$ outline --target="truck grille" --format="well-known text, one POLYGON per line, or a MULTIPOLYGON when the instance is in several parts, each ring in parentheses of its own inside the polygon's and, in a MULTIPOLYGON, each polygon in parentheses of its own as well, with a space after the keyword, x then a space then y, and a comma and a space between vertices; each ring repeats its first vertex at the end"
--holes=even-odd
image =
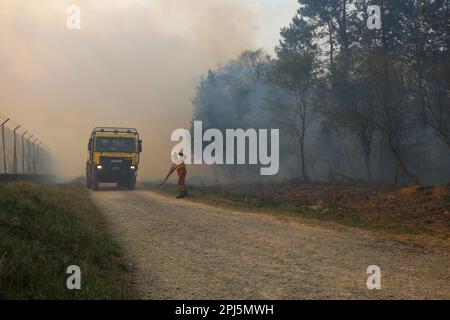
POLYGON ((129 169, 132 163, 130 158, 124 158, 104 157, 100 157, 100 164, 106 168, 112 168, 110 169, 116 168, 125 169, 129 169))

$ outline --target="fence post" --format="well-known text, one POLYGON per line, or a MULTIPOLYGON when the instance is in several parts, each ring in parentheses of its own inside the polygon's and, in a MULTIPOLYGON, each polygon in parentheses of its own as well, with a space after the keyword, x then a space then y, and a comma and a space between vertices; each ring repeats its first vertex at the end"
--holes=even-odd
POLYGON ((37 146, 37 167, 36 174, 42 174, 41 170, 42 170, 41 166, 42 162, 41 155, 41 146, 43 143, 44 142, 39 142, 39 144, 37 146))
POLYGON ((48 161, 48 150, 49 150, 47 146, 45 144, 43 149, 42 164, 42 170, 44 175, 47 175, 48 173, 48 166, 49 168, 48 161))
POLYGON ((32 170, 31 163, 32 159, 31 161, 32 154, 31 149, 31 140, 34 136, 35 135, 31 135, 28 139, 27 145, 28 153, 28 164, 27 173, 29 174, 33 173, 30 171, 32 170))
POLYGON ((16 137, 16 131, 22 126, 18 125, 13 131, 13 174, 17 174, 18 169, 17 162, 17 154, 16 137))
POLYGON ((45 165, 46 171, 46 175, 50 175, 51 173, 51 166, 52 162, 51 149, 47 147, 46 153, 46 157, 45 162, 46 160, 46 167, 45 165))
POLYGON ((46 171, 45 169, 46 157, 46 147, 44 144, 41 150, 42 153, 41 158, 41 174, 44 175, 45 175, 46 171))
POLYGON ((0 162, 2 162, 3 170, 0 169, 0 173, 6 176, 9 174, 16 175, 20 174, 27 175, 42 175, 47 172, 49 164, 48 165, 49 157, 48 150, 44 143, 32 135, 28 138, 25 138, 29 131, 22 130, 26 132, 18 135, 18 131, 21 127, 21 125, 17 125, 14 129, 10 129, 5 125, 10 121, 10 117, 5 120, 0 120, 1 131, 0 132, 2 136, 0 150, 3 151, 3 158, 0 162), (13 133, 13 148, 7 150, 6 138, 5 131, 5 127, 13 133), (22 158, 20 163, 18 145, 20 139, 21 141, 21 154, 22 158), (12 161, 12 168, 8 168, 8 164, 12 161), (12 150, 12 160, 10 157, 12 150))
POLYGON ((25 174, 25 153, 24 136, 29 132, 27 131, 23 133, 21 137, 21 141, 22 157, 22 174, 25 174))
POLYGON ((48 164, 49 159, 47 158, 49 158, 48 153, 48 148, 46 145, 44 151, 43 166, 43 170, 45 175, 48 175, 49 167, 49 162, 48 164))
POLYGON ((3 122, 1 126, 2 126, 2 138, 3 156, 3 162, 4 172, 5 176, 7 174, 6 159, 6 154, 5 137, 5 131, 4 129, 5 125, 10 119, 8 118, 3 122))
POLYGON ((32 171, 33 175, 36 175, 36 142, 40 139, 36 138, 33 142, 33 167, 32 165, 33 170, 32 171))

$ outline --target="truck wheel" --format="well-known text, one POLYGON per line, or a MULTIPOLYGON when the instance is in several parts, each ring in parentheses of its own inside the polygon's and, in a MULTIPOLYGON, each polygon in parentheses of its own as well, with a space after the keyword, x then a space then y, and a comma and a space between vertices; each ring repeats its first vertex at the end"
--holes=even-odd
POLYGON ((90 171, 91 170, 85 170, 87 171, 86 174, 86 187, 89 189, 93 188, 92 187, 92 175, 90 171))
POLYGON ((86 170, 86 185, 87 189, 91 189, 92 187, 91 171, 90 167, 87 167, 86 170))
POLYGON ((94 191, 98 191, 99 189, 99 184, 100 186, 98 178, 96 174, 94 174, 92 180, 92 188, 94 191))
POLYGON ((128 187, 129 190, 134 190, 136 185, 136 175, 132 175, 129 180, 128 187))

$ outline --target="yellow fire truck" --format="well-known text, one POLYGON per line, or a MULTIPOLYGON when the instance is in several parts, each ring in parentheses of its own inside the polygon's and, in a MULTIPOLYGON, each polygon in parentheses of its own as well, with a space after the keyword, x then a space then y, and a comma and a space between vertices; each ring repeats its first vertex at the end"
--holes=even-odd
POLYGON ((117 183, 119 188, 126 188, 133 190, 136 184, 137 172, 139 168, 140 154, 142 151, 142 142, 136 129, 130 128, 98 127, 93 130, 88 144, 88 158, 86 167, 87 187, 94 190, 99 190, 100 183, 117 183))

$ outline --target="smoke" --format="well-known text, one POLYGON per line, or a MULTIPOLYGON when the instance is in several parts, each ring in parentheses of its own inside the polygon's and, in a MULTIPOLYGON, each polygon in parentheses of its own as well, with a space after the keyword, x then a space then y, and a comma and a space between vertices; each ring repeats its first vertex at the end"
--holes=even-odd
POLYGON ((139 128, 144 142, 142 177, 161 177, 167 169, 171 147, 170 134, 176 128, 189 127, 192 113, 192 100, 199 75, 204 73, 211 67, 236 56, 245 49, 255 47, 254 40, 258 27, 254 10, 243 1, 223 0, 200 1, 166 0, 162 1, 142 0, 1 0, 0 8, 0 109, 37 135, 51 147, 57 156, 61 175, 68 178, 83 174, 90 131, 94 126, 129 126, 139 128), (69 31, 66 26, 66 9, 69 4, 80 5, 82 30, 69 31))
MULTIPOLYGON (((296 97, 273 81, 273 72, 278 60, 269 58, 263 51, 245 51, 238 57, 209 72, 202 80, 194 101, 194 120, 202 121, 203 129, 216 128, 225 133, 227 128, 268 128, 280 130, 280 172, 275 176, 261 177, 257 166, 245 165, 236 166, 216 165, 199 173, 199 177, 190 180, 191 183, 204 184, 279 182, 286 179, 305 180, 302 170, 301 161, 299 132, 292 129, 300 128, 302 119, 297 107, 296 97)), ((305 121, 308 125, 305 134, 305 171, 308 178, 315 182, 343 182, 410 183, 409 178, 401 175, 399 165, 386 144, 386 138, 374 129, 371 133, 371 141, 368 167, 363 147, 355 134, 355 130, 347 127, 341 122, 323 112, 319 103, 325 102, 324 92, 315 88, 307 102, 308 111, 305 121)), ((433 131, 421 124, 408 120, 407 145, 410 149, 406 152, 402 151, 407 162, 426 184, 447 184, 450 174, 449 159, 450 152, 434 135, 433 131)))

